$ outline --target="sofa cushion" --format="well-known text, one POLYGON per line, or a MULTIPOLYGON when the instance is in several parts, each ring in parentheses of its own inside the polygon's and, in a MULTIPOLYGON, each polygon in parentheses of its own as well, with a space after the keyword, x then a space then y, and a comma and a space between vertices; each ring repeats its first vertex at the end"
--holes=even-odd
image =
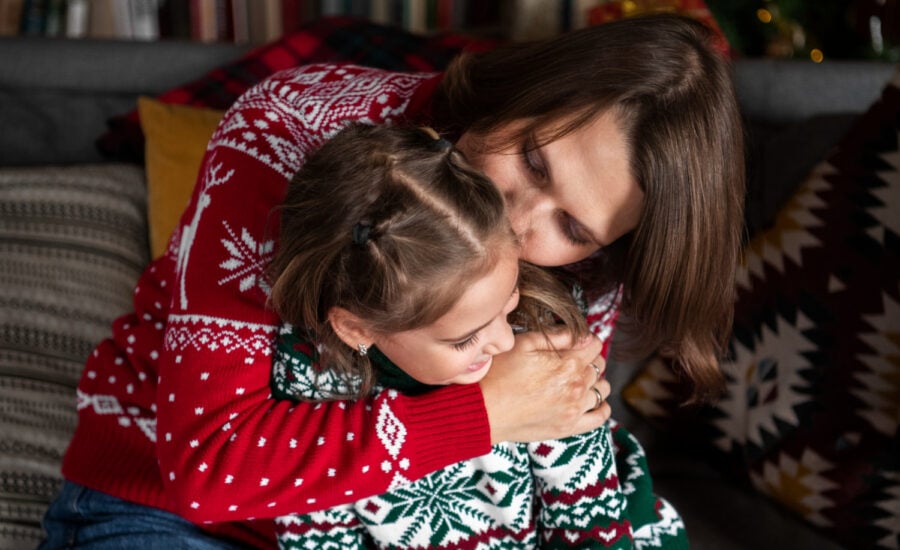
POLYGON ((146 237, 144 177, 141 169, 135 166, 110 164, 70 167, 0 168, 0 372, 0 549, 34 548, 41 535, 40 519, 62 480, 59 465, 77 421, 75 389, 87 357, 97 343, 109 335, 112 319, 131 309, 132 288, 148 260, 146 237))
POLYGON ((754 236, 746 248, 738 282, 738 297, 729 359, 722 364, 727 377, 727 394, 715 405, 686 411, 678 406, 685 389, 666 362, 657 357, 624 389, 625 402, 671 431, 677 430, 687 443, 705 448, 712 461, 788 508, 841 543, 851 548, 897 548, 900 532, 900 296, 900 72, 873 106, 858 120, 824 161, 818 164, 777 215, 773 227, 754 236))
MULTIPOLYGON (((248 88, 277 71, 313 62, 344 61, 390 70, 431 71, 443 69, 451 59, 465 49, 472 51, 493 47, 497 40, 467 36, 455 33, 442 33, 428 36, 412 34, 399 27, 378 25, 365 19, 350 17, 327 17, 318 19, 275 41, 252 50, 238 60, 219 67, 181 86, 171 89, 156 98, 163 102, 196 106, 222 110, 227 108, 248 88)), ((134 110, 109 120, 109 129, 97 139, 97 145, 102 153, 110 158, 132 161, 142 161, 144 151, 143 138, 137 112, 134 110)))
POLYGON ((166 103, 147 97, 142 97, 137 101, 141 128, 145 137, 145 170, 147 181, 147 210, 151 257, 156 258, 165 252, 169 239, 190 199, 207 144, 223 115, 223 111, 166 103))

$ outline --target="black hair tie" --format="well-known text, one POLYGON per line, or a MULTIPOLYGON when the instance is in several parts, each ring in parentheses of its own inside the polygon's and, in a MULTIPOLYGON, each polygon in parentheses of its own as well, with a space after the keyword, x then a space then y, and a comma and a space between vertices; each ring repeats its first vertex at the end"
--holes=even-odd
POLYGON ((443 138, 432 127, 424 126, 419 128, 432 139, 431 143, 429 144, 429 148, 434 151, 440 152, 452 148, 453 144, 449 141, 443 138))
POLYGON ((430 146, 433 150, 438 152, 447 150, 453 147, 453 144, 449 141, 443 138, 439 138, 431 142, 430 146))
POLYGON ((359 246, 363 246, 366 245, 370 238, 370 234, 372 229, 372 225, 368 223, 360 222, 353 226, 352 231, 352 239, 353 243, 359 246))

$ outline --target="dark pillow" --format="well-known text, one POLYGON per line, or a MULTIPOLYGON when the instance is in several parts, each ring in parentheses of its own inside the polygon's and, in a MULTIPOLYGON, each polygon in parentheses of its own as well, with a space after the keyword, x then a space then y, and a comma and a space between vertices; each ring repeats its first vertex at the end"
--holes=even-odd
POLYGON ((784 124, 755 120, 746 120, 748 150, 747 169, 747 194, 745 208, 745 218, 747 235, 755 235, 771 227, 778 212, 800 185, 812 168, 824 158, 858 118, 858 113, 826 114, 784 124))
POLYGON ((681 437, 685 444, 704 449, 714 463, 788 508, 848 548, 898 548, 900 537, 900 145, 900 72, 875 104, 853 124, 837 145, 813 170, 780 210, 770 228, 755 235, 747 245, 740 273, 730 358, 722 365, 728 379, 726 396, 713 406, 685 410, 678 406, 685 389, 664 359, 655 359, 625 388, 623 397, 629 405, 681 437))
MULTIPOLYGON (((477 38, 456 33, 444 33, 425 36, 410 33, 399 27, 378 25, 366 19, 347 17, 320 18, 273 42, 256 48, 234 62, 218 68, 184 85, 161 94, 157 99, 165 103, 184 104, 221 110, 226 109, 247 89, 277 71, 315 62, 344 61, 390 70, 407 71, 432 71, 444 69, 452 58, 464 50, 477 51, 493 47, 498 41, 487 38, 477 38)), ((131 162, 143 162, 144 141, 136 109, 108 120, 108 130, 97 139, 97 147, 105 157, 131 162)))

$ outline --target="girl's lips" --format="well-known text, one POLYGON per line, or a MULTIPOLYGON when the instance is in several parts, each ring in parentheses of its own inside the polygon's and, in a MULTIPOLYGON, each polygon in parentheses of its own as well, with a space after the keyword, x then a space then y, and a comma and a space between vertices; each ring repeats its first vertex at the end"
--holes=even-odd
POLYGON ((467 370, 471 372, 475 372, 480 370, 490 365, 492 359, 491 355, 482 361, 469 365, 467 370))

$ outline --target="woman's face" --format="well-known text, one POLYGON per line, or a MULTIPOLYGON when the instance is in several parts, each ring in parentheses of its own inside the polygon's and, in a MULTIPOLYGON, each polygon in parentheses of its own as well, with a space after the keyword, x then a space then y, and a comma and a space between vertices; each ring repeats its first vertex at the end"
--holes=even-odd
MULTIPOLYGON (((522 245, 522 258, 538 265, 549 266, 565 265, 585 258, 602 247, 607 246, 636 227, 641 213, 643 192, 630 170, 631 153, 613 111, 607 111, 591 122, 557 140, 535 149, 536 140, 532 138, 523 143, 516 143, 498 151, 485 151, 478 138, 466 132, 456 144, 473 165, 485 172, 497 185, 505 197, 509 219, 522 245)), ((491 140, 511 135, 516 127, 512 126, 499 131, 491 140)))
POLYGON ((514 342, 513 330, 506 319, 519 303, 517 247, 510 246, 502 254, 493 270, 467 287, 463 294, 449 311, 430 325, 398 333, 375 335, 374 344, 393 362, 413 378, 421 382, 434 385, 475 383, 482 379, 491 367, 493 356, 512 349, 514 342))

